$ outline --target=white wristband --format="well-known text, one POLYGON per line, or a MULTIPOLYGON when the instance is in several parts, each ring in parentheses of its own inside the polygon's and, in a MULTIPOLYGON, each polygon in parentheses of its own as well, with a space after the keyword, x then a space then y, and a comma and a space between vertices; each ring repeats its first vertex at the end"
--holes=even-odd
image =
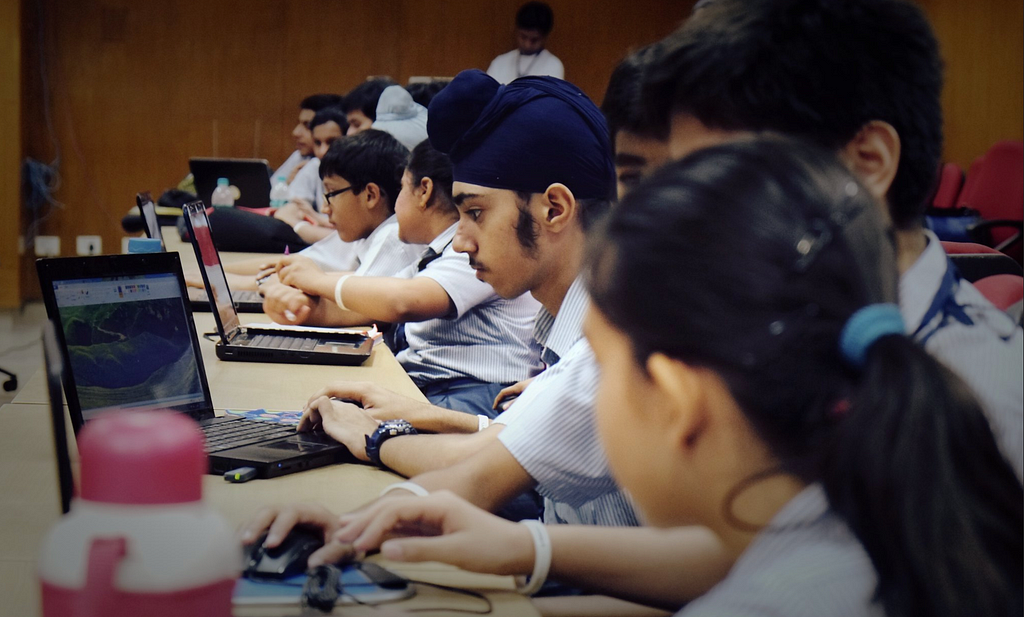
POLYGON ((348 310, 345 305, 342 299, 342 289, 345 282, 352 274, 347 274, 340 277, 337 282, 335 287, 334 294, 336 304, 343 310, 348 310))
POLYGON ((522 586, 517 579, 517 590, 524 595, 531 596, 538 592, 545 583, 550 569, 552 558, 552 548, 548 530, 542 522, 535 520, 524 520, 519 522, 529 529, 533 540, 535 551, 535 560, 533 572, 522 586))
POLYGON ((300 229, 311 226, 310 222, 302 220, 295 224, 292 228, 295 233, 298 233, 300 229))
POLYGON ((405 490, 412 493, 417 496, 421 497, 425 497, 429 495, 429 492, 421 486, 411 481, 404 481, 386 486, 380 494, 381 497, 394 490, 405 490))
POLYGON ((478 414, 478 432, 483 430, 489 427, 491 421, 489 417, 483 414, 478 414))

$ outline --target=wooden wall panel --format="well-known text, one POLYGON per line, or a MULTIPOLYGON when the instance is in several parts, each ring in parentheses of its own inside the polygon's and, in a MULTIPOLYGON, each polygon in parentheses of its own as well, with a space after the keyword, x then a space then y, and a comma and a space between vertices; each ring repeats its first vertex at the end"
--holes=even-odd
MULTIPOLYGON (((485 68, 493 56, 513 48, 513 19, 521 0, 167 0, 159 3, 128 0, 40 0, 57 138, 61 148, 61 186, 55 196, 66 206, 45 223, 44 233, 61 235, 63 254, 72 254, 77 234, 101 234, 106 253, 120 250, 120 220, 141 189, 159 194, 185 176, 188 156, 262 157, 277 165, 294 149, 290 136, 301 97, 314 92, 345 92, 370 75, 390 74, 403 84, 412 75, 449 75, 469 67, 485 68)), ((615 62, 629 50, 667 35, 688 13, 693 0, 635 0, 630 3, 551 0, 557 20, 549 46, 566 64, 567 76, 598 101, 615 62)), ((54 155, 43 122, 34 0, 25 23, 25 154, 48 162, 54 155)), ((31 296, 38 295, 29 258, 24 259, 22 280, 31 296)))
POLYGON ((21 24, 19 0, 0 0, 0 308, 17 307, 20 303, 18 238, 20 202, 20 180, 19 167, 21 155, 21 24))
MULTIPOLYGON (((21 66, 22 153, 47 162, 55 156, 43 119, 36 7, 41 7, 56 137, 60 145, 62 184, 55 197, 65 205, 43 226, 43 233, 60 234, 65 255, 73 252, 75 235, 100 234, 107 252, 120 250, 120 220, 138 190, 162 191, 182 179, 189 155, 260 156, 277 165, 292 149, 290 134, 301 97, 314 92, 345 92, 368 75, 390 74, 403 83, 412 75, 453 75, 463 68, 485 68, 494 56, 513 48, 513 15, 521 0, 164 0, 158 3, 121 0, 2 0, 5 13, 0 19, 3 29, 18 21, 5 18, 22 3, 21 60, 11 57, 15 37, 2 36, 3 66, 21 66)), ((920 0, 934 24, 947 62, 947 85, 943 100, 946 119, 946 158, 966 166, 997 139, 1022 138, 1022 17, 1021 0, 920 0)), ((565 62, 567 78, 599 101, 614 63, 628 51, 669 34, 687 15, 694 0, 635 0, 629 1, 549 0, 557 17, 549 48, 565 62)), ((0 234, 9 234, 18 206, 6 192, 0 204, 0 234)), ((22 259, 21 291, 38 295, 31 259, 22 259)), ((4 110, 0 127, 10 116, 11 80, 4 79, 0 96, 4 110)), ((0 150, 12 160, 0 167, 9 176, 16 161, 5 138, 0 150)), ((14 243, 0 239, 0 276, 5 275, 3 255, 14 243)), ((0 282, 0 295, 18 286, 0 282)))
POLYGON ((984 153, 994 142, 1005 139, 1024 140, 1024 17, 1024 3, 1019 0, 975 0, 968 2, 953 0, 920 0, 932 23, 941 46, 945 64, 945 86, 943 96, 945 138, 944 159, 961 165, 966 170, 974 159, 984 153))

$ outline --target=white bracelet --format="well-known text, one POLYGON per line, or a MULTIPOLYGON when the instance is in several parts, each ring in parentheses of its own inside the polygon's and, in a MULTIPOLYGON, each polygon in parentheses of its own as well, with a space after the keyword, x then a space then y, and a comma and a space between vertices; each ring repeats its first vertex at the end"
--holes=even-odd
POLYGON ((411 481, 404 481, 386 486, 380 494, 381 497, 394 490, 405 490, 412 493, 417 496, 421 497, 425 497, 429 495, 429 492, 421 486, 411 481))
POLYGON ((302 220, 292 226, 293 231, 297 234, 302 227, 307 227, 312 225, 308 221, 302 220))
POLYGON ((489 417, 483 414, 478 414, 478 432, 483 430, 489 427, 491 421, 489 417))
POLYGON ((342 299, 342 290, 344 282, 351 276, 351 274, 347 274, 340 277, 337 282, 335 287, 334 294, 336 304, 343 310, 348 310, 345 305, 342 299))
POLYGON ((530 530, 535 550, 535 559, 533 572, 522 586, 517 579, 517 590, 524 595, 531 596, 538 592, 545 583, 550 569, 552 558, 552 550, 550 538, 547 528, 543 523, 537 520, 524 520, 519 522, 530 530))

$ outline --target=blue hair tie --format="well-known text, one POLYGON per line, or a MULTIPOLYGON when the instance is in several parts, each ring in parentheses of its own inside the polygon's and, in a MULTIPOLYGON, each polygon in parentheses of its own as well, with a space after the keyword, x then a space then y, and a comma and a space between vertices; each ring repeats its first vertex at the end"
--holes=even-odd
POLYGON ((863 368, 867 353, 871 346, 879 339, 888 335, 904 335, 906 331, 904 321, 897 305, 890 303, 868 305, 858 310, 849 318, 841 333, 839 343, 840 351, 847 362, 856 368, 863 368))

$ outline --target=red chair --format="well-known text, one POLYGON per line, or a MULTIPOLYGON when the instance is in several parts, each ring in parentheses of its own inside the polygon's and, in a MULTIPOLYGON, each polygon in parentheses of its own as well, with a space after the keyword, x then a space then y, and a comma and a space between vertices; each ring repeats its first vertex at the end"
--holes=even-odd
POLYGON ((1008 274, 998 274, 1000 275, 989 276, 972 283, 978 291, 1003 312, 1024 299, 1024 277, 1008 274))
POLYGON ((983 155, 973 163, 968 173, 957 203, 958 207, 970 208, 978 211, 984 220, 973 227, 972 234, 976 241, 991 245, 1013 257, 1018 263, 1022 263, 1022 232, 1024 217, 1024 141, 1002 141, 996 143, 983 155))
POLYGON ((973 283, 985 278, 997 275, 1012 275, 1019 276, 1023 274, 1021 265, 1005 254, 991 247, 975 243, 941 241, 941 245, 963 278, 969 282, 973 283))
POLYGON ((988 246, 982 244, 967 242, 940 241, 944 250, 948 255, 971 254, 1000 254, 1000 251, 988 246))
POLYGON ((931 202, 931 207, 940 210, 950 210, 956 207, 957 201, 964 183, 964 173, 960 166, 954 163, 946 163, 940 169, 938 186, 931 202))

